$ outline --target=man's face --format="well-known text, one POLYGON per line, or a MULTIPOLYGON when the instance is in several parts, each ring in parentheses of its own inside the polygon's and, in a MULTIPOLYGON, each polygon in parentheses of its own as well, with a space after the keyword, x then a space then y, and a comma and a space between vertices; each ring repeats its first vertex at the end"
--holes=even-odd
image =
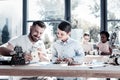
POLYGON ((31 25, 30 32, 30 38, 33 39, 31 40, 35 42, 39 40, 41 37, 45 29, 40 27, 37 25, 33 27, 31 25))

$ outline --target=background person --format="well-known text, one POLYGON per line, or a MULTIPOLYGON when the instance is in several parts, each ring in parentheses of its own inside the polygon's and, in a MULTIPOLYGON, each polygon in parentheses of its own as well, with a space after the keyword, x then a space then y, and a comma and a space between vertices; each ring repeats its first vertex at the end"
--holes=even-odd
POLYGON ((100 55, 111 55, 112 53, 112 48, 110 46, 109 37, 109 33, 106 31, 101 31, 100 34, 101 41, 98 43, 97 48, 99 52, 100 55))
POLYGON ((84 33, 83 37, 82 46, 84 50, 85 55, 91 54, 90 53, 92 50, 93 52, 93 45, 90 41, 90 37, 89 33, 84 33))

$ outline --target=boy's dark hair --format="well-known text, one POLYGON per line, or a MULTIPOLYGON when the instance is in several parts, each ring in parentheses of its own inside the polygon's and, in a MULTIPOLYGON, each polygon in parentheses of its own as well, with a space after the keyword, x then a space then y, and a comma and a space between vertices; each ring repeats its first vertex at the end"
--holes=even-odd
POLYGON ((59 29, 66 32, 67 33, 71 32, 71 27, 72 27, 70 23, 66 21, 62 21, 58 26, 59 29))
POLYGON ((100 34, 101 36, 102 34, 106 35, 107 39, 108 42, 109 40, 109 36, 110 36, 108 32, 106 31, 101 31, 100 34))
POLYGON ((84 36, 91 36, 87 33, 84 33, 83 37, 84 36))
POLYGON ((37 25, 41 27, 42 28, 46 28, 46 26, 44 22, 40 21, 34 21, 32 25, 35 26, 37 25))

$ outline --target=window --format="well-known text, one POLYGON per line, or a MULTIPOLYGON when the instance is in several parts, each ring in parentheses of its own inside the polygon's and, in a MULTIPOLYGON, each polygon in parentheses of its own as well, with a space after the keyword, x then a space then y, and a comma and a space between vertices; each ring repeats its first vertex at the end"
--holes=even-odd
POLYGON ((64 9, 64 0, 51 0, 53 1, 49 0, 28 0, 28 10, 27 14, 28 12, 28 16, 27 20, 28 22, 27 29, 27 33, 29 33, 29 26, 32 24, 30 23, 36 20, 40 20, 44 21, 47 26, 47 28, 43 36, 44 36, 43 39, 45 43, 47 50, 50 46, 50 43, 54 41, 52 40, 56 39, 54 37, 56 36, 55 33, 55 32, 57 28, 57 26, 63 19, 64 21, 64 12, 65 14, 64 9))
MULTIPOLYGON (((98 41, 98 36, 100 28, 100 1, 98 0, 71 0, 71 21, 73 28, 71 37, 73 38, 77 38, 80 42, 81 40, 81 38, 84 32, 89 32, 91 35, 91 41, 96 42, 98 41)), ((57 26, 60 22, 60 21, 64 20, 65 14, 65 1, 63 0, 52 0, 54 1, 46 0, 28 0, 28 15, 27 19, 28 23, 27 30, 28 32, 26 33, 29 33, 29 30, 30 22, 37 20, 41 20, 45 22, 47 26, 48 29, 49 27, 53 34, 52 33, 52 37, 55 37, 55 31, 57 27, 57 26)), ((47 35, 50 33, 44 33, 47 35)), ((46 32, 48 32, 47 30, 46 32)))
POLYGON ((21 35, 22 33, 22 0, 0 0, 0 37, 1 35, 0 40, 0 44, 2 44, 6 42, 11 38, 14 36, 21 35))
POLYGON ((53 1, 49 0, 28 0, 28 20, 60 20, 64 19, 64 0, 51 0, 53 1))
MULTIPOLYGON (((85 32, 90 33, 92 43, 93 42, 98 42, 98 36, 100 29, 100 0, 71 0, 71 6, 72 20, 73 28, 78 29, 79 29, 76 33, 77 35, 75 36, 82 37, 84 33, 85 32), (78 35, 77 33, 78 31, 78 35)), ((80 38, 79 38, 80 40, 82 39, 80 38)))
MULTIPOLYGON (((115 33, 116 33, 116 39, 114 43, 114 46, 115 44, 118 48, 119 47, 120 41, 120 7, 119 9, 120 5, 119 0, 114 0, 114 3, 112 3, 112 0, 107 0, 107 18, 108 30, 110 34, 115 33)), ((111 37, 112 37, 112 36, 111 35, 111 37)))

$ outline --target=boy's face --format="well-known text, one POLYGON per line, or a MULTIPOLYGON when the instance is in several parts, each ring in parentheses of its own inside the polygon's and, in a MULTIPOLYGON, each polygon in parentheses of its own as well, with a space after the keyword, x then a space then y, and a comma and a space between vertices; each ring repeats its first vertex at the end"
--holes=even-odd
POLYGON ((66 32, 59 29, 57 29, 57 35, 58 39, 63 40, 61 41, 66 41, 68 38, 70 33, 66 33, 66 32))
POLYGON ((90 36, 84 36, 84 40, 85 42, 89 42, 90 38, 90 36))

